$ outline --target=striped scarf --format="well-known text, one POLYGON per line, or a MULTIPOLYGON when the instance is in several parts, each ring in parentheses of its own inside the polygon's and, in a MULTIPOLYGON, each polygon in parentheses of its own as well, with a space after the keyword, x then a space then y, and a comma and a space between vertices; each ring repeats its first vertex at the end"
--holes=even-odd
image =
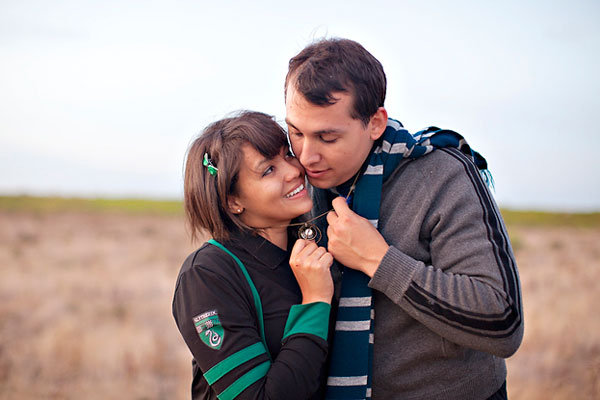
MULTIPOLYGON (((326 394, 326 399, 370 399, 371 395, 374 313, 371 290, 368 285, 370 278, 361 272, 348 268, 344 268, 341 286, 341 294, 337 314, 326 394)), ((438 148, 450 147, 457 148, 468 156, 480 170, 484 179, 488 185, 492 186, 493 182, 488 170, 486 160, 478 153, 472 150, 461 135, 453 131, 430 127, 413 135, 408 132, 399 121, 389 119, 386 130, 370 155, 367 168, 357 182, 351 206, 356 213, 367 219, 377 228, 383 183, 395 169, 403 158, 418 158, 438 148)), ((349 188, 338 188, 340 195, 345 196, 349 188)))

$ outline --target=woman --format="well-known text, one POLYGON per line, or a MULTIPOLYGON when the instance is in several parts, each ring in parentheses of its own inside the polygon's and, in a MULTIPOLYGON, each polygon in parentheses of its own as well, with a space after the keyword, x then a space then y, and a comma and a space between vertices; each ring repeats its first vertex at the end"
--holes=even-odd
POLYGON ((184 189, 185 208, 193 239, 206 232, 214 238, 189 256, 182 266, 176 285, 173 304, 173 313, 180 332, 193 355, 192 398, 221 399, 237 398, 244 399, 304 399, 320 397, 327 350, 327 333, 333 285, 329 269, 333 260, 326 250, 307 240, 298 240, 293 244, 291 223, 293 219, 309 211, 313 205, 305 187, 305 174, 298 161, 289 154, 285 133, 271 117, 257 112, 243 112, 237 116, 212 123, 192 144, 187 155, 184 189))

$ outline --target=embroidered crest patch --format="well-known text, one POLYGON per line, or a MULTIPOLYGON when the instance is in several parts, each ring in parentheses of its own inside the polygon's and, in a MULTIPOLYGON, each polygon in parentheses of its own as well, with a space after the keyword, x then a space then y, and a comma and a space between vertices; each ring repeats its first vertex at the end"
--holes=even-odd
POLYGON ((212 310, 199 315, 193 318, 193 321, 200 338, 206 345, 212 349, 220 350, 224 337, 224 331, 220 321, 216 310, 212 310))

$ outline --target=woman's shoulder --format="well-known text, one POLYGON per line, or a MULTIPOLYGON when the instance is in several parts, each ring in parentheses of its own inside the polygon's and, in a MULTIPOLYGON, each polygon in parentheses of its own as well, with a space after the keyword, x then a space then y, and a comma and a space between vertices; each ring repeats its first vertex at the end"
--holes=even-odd
POLYGON ((181 267, 178 277, 178 282, 184 276, 189 275, 205 277, 212 276, 216 276, 222 279, 231 280, 236 278, 236 261, 227 253, 218 247, 206 241, 202 246, 187 256, 181 267))
POLYGON ((222 301, 238 303, 241 301, 245 304, 252 304, 252 291, 241 270, 232 256, 215 245, 207 242, 187 257, 182 266, 176 280, 173 300, 174 308, 178 304, 198 302, 205 302, 215 304, 222 301))

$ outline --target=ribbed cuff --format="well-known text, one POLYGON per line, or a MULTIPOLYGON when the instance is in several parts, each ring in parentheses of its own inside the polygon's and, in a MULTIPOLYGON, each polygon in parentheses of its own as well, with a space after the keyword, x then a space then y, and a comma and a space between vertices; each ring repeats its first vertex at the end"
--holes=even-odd
POLYGON ((411 282, 419 262, 391 245, 383 258, 378 268, 369 283, 369 287, 383 293, 394 301, 398 301, 403 297, 411 282))
POLYGON ((313 302, 313 303, 294 305, 291 307, 285 327, 282 341, 287 337, 296 334, 311 334, 327 340, 328 332, 329 316, 331 308, 330 304, 323 302, 313 302))

